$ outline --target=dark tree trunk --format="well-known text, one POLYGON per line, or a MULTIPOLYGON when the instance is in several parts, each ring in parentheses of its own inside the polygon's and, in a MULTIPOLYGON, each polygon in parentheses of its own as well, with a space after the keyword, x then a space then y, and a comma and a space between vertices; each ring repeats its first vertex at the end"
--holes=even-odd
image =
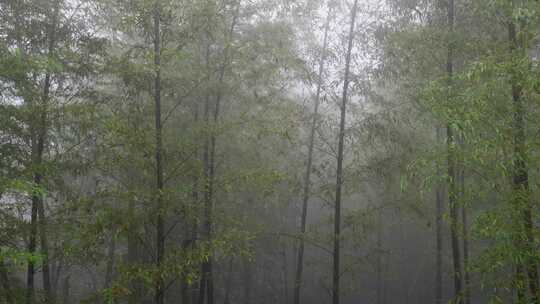
POLYGON ((244 289, 243 304, 250 304, 251 302, 252 286, 252 272, 250 263, 248 260, 244 260, 244 264, 243 285, 244 289))
POLYGON ((62 288, 62 294, 63 304, 69 304, 71 303, 70 298, 70 277, 68 274, 64 279, 62 288))
MULTIPOLYGON (((47 237, 46 217, 45 213, 43 195, 39 192, 32 193, 31 230, 29 249, 29 253, 35 253, 38 228, 39 230, 41 253, 43 260, 42 264, 43 286, 45 293, 45 302, 49 303, 53 301, 50 277, 49 256, 47 237)), ((39 188, 43 187, 43 178, 42 167, 47 137, 48 123, 48 106, 50 95, 52 76, 48 71, 44 78, 43 94, 41 98, 41 104, 36 107, 38 113, 37 122, 34 126, 32 132, 32 149, 31 153, 32 161, 35 170, 33 180, 35 187, 39 188)), ((47 33, 48 47, 47 52, 49 59, 54 55, 54 50, 56 42, 56 32, 58 16, 60 8, 60 1, 56 0, 52 11, 51 22, 47 33)), ((35 265, 31 261, 28 266, 27 275, 27 303, 34 303, 34 283, 35 265)))
MULTIPOLYGON (((461 296, 462 298, 461 258, 459 241, 458 220, 459 222, 458 209, 458 179, 456 149, 456 137, 454 128, 450 122, 447 126, 448 165, 448 195, 449 199, 451 240, 453 265, 454 293, 454 298, 457 304, 462 303, 461 296)), ((454 0, 448 0, 447 12, 448 16, 448 24, 447 24, 449 35, 447 59, 447 75, 450 89, 448 98, 451 99, 452 89, 452 80, 454 72, 454 44, 452 36, 454 32, 455 14, 454 0)))
POLYGON ((324 32, 323 45, 321 53, 317 83, 317 87, 314 110, 312 121, 309 141, 307 165, 305 174, 302 201, 301 228, 300 226, 301 237, 299 241, 297 256, 297 261, 295 277, 294 296, 294 304, 300 304, 300 295, 302 284, 302 279, 304 259, 304 251, 305 247, 304 236, 306 232, 307 215, 310 192, 311 174, 312 168, 314 144, 315 134, 318 123, 318 119, 317 119, 323 80, 324 67, 326 59, 326 52, 328 41, 328 34, 332 9, 329 4, 328 13, 324 32))
MULTIPOLYGON (((443 304, 442 291, 443 286, 442 273, 442 262, 443 240, 442 232, 444 207, 443 202, 443 192, 444 190, 443 185, 439 184, 436 190, 436 213, 435 218, 436 228, 436 246, 435 279, 435 304, 443 304)), ((437 139, 439 143, 442 138, 442 132, 440 127, 437 127, 437 139)), ((442 176, 441 168, 437 167, 438 175, 442 176)))
POLYGON ((471 282, 469 268, 469 241, 467 208, 464 205, 462 210, 463 232, 463 264, 464 268, 463 273, 464 273, 463 277, 464 281, 464 304, 470 304, 471 302, 470 286, 471 282))
POLYGON ((115 232, 113 231, 112 230, 109 242, 107 256, 106 271, 105 275, 104 288, 110 288, 112 284, 114 273, 115 258, 116 246, 116 241, 115 232))
MULTIPOLYGON (((190 287, 188 283, 187 272, 188 271, 184 270, 181 275, 180 280, 181 302, 182 304, 186 304, 191 303, 189 288, 190 287)), ((185 252, 189 250, 195 240, 190 238, 192 238, 192 232, 188 229, 187 233, 186 238, 183 242, 182 246, 182 250, 185 252)))
POLYGON ((38 213, 40 225, 40 239, 41 253, 43 257, 42 273, 43 279, 43 286, 45 293, 46 303, 54 303, 52 287, 51 286, 49 260, 49 253, 47 237, 46 224, 46 218, 44 210, 44 203, 42 199, 38 205, 38 213))
MULTIPOLYGON (((211 146, 210 140, 211 135, 208 133, 205 140, 203 157, 204 169, 204 219, 203 228, 204 236, 207 242, 211 242, 212 210, 211 202, 212 196, 212 186, 211 181, 212 171, 210 162, 211 146)), ((212 269, 211 258, 209 255, 208 261, 203 262, 202 267, 199 299, 198 303, 203 304, 209 288, 208 283, 212 280, 211 273, 212 269)), ((207 129, 210 125, 210 96, 208 92, 207 93, 204 112, 204 119, 207 129)), ((208 45, 207 52, 207 63, 209 66, 209 51, 210 47, 208 45)), ((208 73, 211 71, 208 68, 208 73)), ((213 291, 209 292, 213 294, 213 291)))
POLYGON ((231 304, 231 299, 230 301, 231 296, 230 296, 232 284, 232 277, 234 262, 234 257, 231 257, 229 261, 229 267, 228 269, 225 289, 224 304, 231 304))
MULTIPOLYGON (((210 181, 211 172, 210 167, 210 149, 211 134, 205 134, 205 137, 203 151, 203 192, 204 208, 202 234, 206 241, 210 243, 211 231, 211 218, 210 218, 212 209, 211 202, 211 191, 212 187, 210 181)), ((201 275, 199 285, 199 291, 198 304, 204 304, 208 287, 208 282, 210 278, 211 265, 210 256, 208 261, 204 261, 201 266, 201 275)), ((206 128, 206 132, 209 132, 210 126, 210 114, 211 102, 210 89, 207 87, 205 94, 205 101, 204 105, 203 118, 206 128)), ((211 80, 210 55, 210 41, 207 41, 205 58, 207 77, 207 83, 209 84, 211 80)))
MULTIPOLYGON (((205 218, 204 227, 206 239, 211 243, 213 231, 213 202, 214 192, 216 163, 215 158, 217 146, 216 142, 217 140, 216 132, 219 121, 222 98, 223 98, 223 88, 225 80, 225 74, 230 62, 230 46, 232 43, 234 31, 239 13, 240 6, 240 2, 236 2, 236 7, 231 24, 229 34, 228 41, 225 48, 223 61, 219 69, 218 84, 212 120, 210 124, 210 97, 208 94, 205 106, 205 122, 207 126, 213 125, 205 144, 204 160, 205 166, 205 199, 204 218, 205 218)), ((208 260, 203 263, 202 268, 202 279, 207 282, 201 285, 206 287, 207 304, 214 304, 213 256, 211 251, 209 255, 208 260)), ((207 63, 209 59, 209 54, 207 54, 207 63)))
MULTIPOLYGON (((36 200, 34 195, 32 198, 31 216, 29 240, 28 249, 29 254, 35 254, 36 248, 37 229, 37 225, 38 201, 36 200)), ((34 289, 34 285, 35 265, 33 260, 28 261, 27 270, 26 295, 26 304, 33 304, 35 299, 34 289)))
POLYGON ((404 223, 403 212, 405 212, 401 209, 398 209, 399 223, 399 234, 400 238, 399 242, 400 266, 397 271, 401 274, 400 277, 400 289, 401 287, 400 299, 401 303, 406 304, 410 304, 410 292, 409 283, 411 283, 409 270, 407 266, 408 258, 406 254, 406 250, 408 237, 406 227, 404 223))
POLYGON ((384 301, 383 296, 383 289, 384 285, 383 278, 383 259, 382 261, 383 256, 382 251, 383 253, 382 246, 383 229, 382 216, 382 209, 377 212, 377 241, 376 239, 378 255, 377 253, 376 271, 377 279, 376 285, 377 284, 376 288, 377 304, 383 304, 384 301))
POLYGON ((289 283, 288 279, 289 277, 289 273, 287 257, 287 253, 285 249, 286 248, 284 248, 281 253, 282 257, 283 265, 282 273, 283 271, 283 299, 282 303, 288 303, 289 299, 289 292, 288 287, 289 289, 289 283))
MULTIPOLYGON (((8 270, 3 259, 0 259, 0 275, 1 287, 3 290, 3 298, 6 302, 7 303, 13 303, 14 298, 12 292, 8 270)), ((0 296, 0 300, 2 299, 0 296)))
POLYGON ((60 277, 62 273, 63 268, 64 258, 61 254, 56 258, 56 262, 53 264, 51 272, 51 280, 52 288, 55 292, 55 294, 58 289, 60 277))
MULTIPOLYGON (((523 262, 516 265, 516 286, 519 303, 523 303, 540 304, 539 278, 537 265, 533 257, 535 253, 534 238, 534 229, 532 213, 532 208, 530 200, 529 175, 527 161, 525 123, 526 109, 523 102, 523 90, 520 84, 520 80, 516 74, 512 73, 512 92, 514 112, 513 121, 514 170, 513 177, 514 203, 519 216, 516 222, 515 243, 518 251, 525 255, 523 262), (528 286, 531 296, 530 301, 526 303, 526 282, 528 279, 528 286)), ((509 32, 510 48, 512 56, 526 56, 526 52, 520 44, 517 37, 516 25, 511 21, 508 28, 509 32)))
MULTIPOLYGON (((155 94, 155 132, 156 148, 155 152, 156 168, 156 187, 157 205, 156 228, 156 266, 161 274, 165 250, 164 220, 163 209, 163 190, 164 186, 163 177, 162 152, 162 132, 161 109, 161 35, 160 24, 161 12, 160 1, 156 0, 154 4, 154 14, 153 18, 154 24, 154 48, 155 82, 154 86, 155 94)), ((164 304, 164 284, 162 276, 160 274, 155 282, 155 304, 164 304)))
MULTIPOLYGON (((141 257, 141 247, 137 235, 137 231, 138 227, 133 224, 129 226, 127 238, 127 250, 126 261, 129 266, 135 266, 140 263, 141 257)), ((142 282, 138 279, 130 279, 130 293, 128 296, 128 304, 138 304, 142 296, 142 282)), ((135 216, 135 211, 134 202, 130 200, 128 208, 128 212, 131 217, 135 216)))
POLYGON ((342 101, 340 119, 340 126, 338 144, 336 182, 334 226, 334 239, 333 262, 333 273, 332 304, 340 304, 340 249, 341 227, 341 203, 342 197, 343 175, 344 147, 346 120, 346 108, 348 96, 350 67, 353 46, 356 17, 357 15, 358 0, 354 0, 354 5, 352 9, 349 35, 348 40, 348 46, 346 58, 344 80, 342 101))
MULTIPOLYGON (((464 304, 471 304, 471 299, 469 263, 469 247, 468 210, 467 205, 465 201, 465 192, 466 188, 465 177, 465 172, 464 161, 463 157, 460 157, 459 168, 459 194, 462 201, 462 205, 461 209, 462 215, 462 226, 463 248, 463 300, 464 304)), ((463 135, 460 135, 460 145, 463 149, 465 145, 463 135)))
MULTIPOLYGON (((192 219, 186 212, 186 219, 191 219, 186 223, 188 227, 186 237, 183 248, 185 250, 193 249, 196 243, 198 236, 198 222, 196 219, 192 219)), ((189 285, 185 271, 182 275, 180 287, 181 291, 182 304, 195 303, 197 296, 196 289, 189 285)), ((193 206, 199 205, 199 182, 201 174, 201 170, 197 170, 193 176, 193 188, 191 193, 193 206)), ((194 111, 194 122, 196 125, 199 121, 199 114, 200 108, 198 103, 196 103, 194 111)), ((200 149, 198 144, 195 152, 197 160, 201 160, 200 149)))
POLYGON ((214 298, 214 279, 213 275, 214 275, 213 267, 213 263, 212 256, 209 256, 209 259, 207 263, 206 274, 207 272, 206 282, 207 304, 214 304, 215 299, 214 298))
POLYGON ((207 285, 206 287, 207 281, 207 279, 205 271, 206 271, 205 265, 203 262, 201 274, 201 278, 199 284, 199 289, 198 304, 204 304, 206 296, 207 290, 207 285))

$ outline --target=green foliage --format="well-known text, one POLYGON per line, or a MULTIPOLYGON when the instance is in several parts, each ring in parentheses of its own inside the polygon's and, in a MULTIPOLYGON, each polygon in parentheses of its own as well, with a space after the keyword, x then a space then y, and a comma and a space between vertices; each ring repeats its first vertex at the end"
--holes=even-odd
POLYGON ((15 265, 22 266, 26 265, 28 263, 33 263, 39 266, 43 261, 43 256, 39 253, 32 253, 24 251, 14 249, 10 248, 0 248, 0 261, 4 262, 8 262, 15 265))

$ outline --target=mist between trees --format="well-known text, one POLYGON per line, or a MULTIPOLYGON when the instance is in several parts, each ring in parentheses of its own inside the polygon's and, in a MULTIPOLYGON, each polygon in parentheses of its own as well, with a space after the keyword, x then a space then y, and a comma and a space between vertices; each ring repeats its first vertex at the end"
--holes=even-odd
POLYGON ((528 0, 0 0, 0 303, 255 304, 371 303, 376 304, 474 304, 495 303, 540 304, 539 264, 540 260, 540 2, 528 0))

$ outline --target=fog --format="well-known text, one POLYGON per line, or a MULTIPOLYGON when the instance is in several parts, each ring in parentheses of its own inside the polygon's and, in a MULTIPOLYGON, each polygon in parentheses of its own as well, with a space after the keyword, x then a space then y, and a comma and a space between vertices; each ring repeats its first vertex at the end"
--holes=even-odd
POLYGON ((302 304, 423 304, 540 303, 539 263, 540 259, 540 141, 540 95, 538 55, 540 48, 540 5, 537 1, 439 0, 0 0, 0 304, 120 303, 133 304, 302 304))

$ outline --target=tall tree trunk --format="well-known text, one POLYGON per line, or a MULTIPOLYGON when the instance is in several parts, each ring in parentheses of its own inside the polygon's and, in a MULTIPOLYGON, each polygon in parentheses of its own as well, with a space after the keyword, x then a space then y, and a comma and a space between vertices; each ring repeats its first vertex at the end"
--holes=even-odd
MULTIPOLYGON (((126 259, 127 265, 131 266, 135 266, 140 263, 141 249, 137 235, 137 231, 136 231, 138 227, 134 224, 133 224, 128 227, 127 244, 127 252, 126 259)), ((142 284, 141 280, 137 279, 131 279, 130 282, 130 293, 128 296, 128 304, 138 304, 142 296, 142 284)), ((131 219, 134 217, 135 210, 134 201, 129 201, 128 209, 128 213, 131 219)))
MULTIPOLYGON (((469 244, 468 211, 467 204, 465 200, 466 181, 465 180, 465 169, 463 156, 459 158, 459 195, 461 199, 462 226, 463 248, 463 298, 464 304, 471 304, 471 299, 469 263, 469 244)), ((465 144, 463 135, 460 133, 459 140, 459 144, 463 150, 465 144)))
POLYGON ((406 255, 407 246, 408 244, 407 239, 408 241, 407 229, 405 228, 404 219, 403 209, 401 208, 397 210, 399 218, 399 235, 400 239, 398 243, 399 243, 399 256, 400 266, 397 272, 401 274, 400 277, 400 287, 402 292, 399 293, 401 304, 410 304, 410 288, 409 286, 411 282, 411 275, 409 271, 407 263, 408 259, 406 255))
MULTIPOLYGON (((31 230, 29 249, 29 253, 35 253, 38 228, 39 230, 41 253, 43 260, 42 264, 43 286, 45 293, 45 299, 46 303, 53 302, 50 276, 48 243, 47 241, 46 220, 43 197, 40 190, 32 193, 31 230)), ((36 110, 38 111, 37 125, 34 125, 32 132, 32 149, 31 153, 32 161, 35 170, 33 178, 34 185, 39 189, 43 186, 43 157, 45 150, 48 128, 47 124, 48 116, 48 106, 50 95, 51 80, 52 76, 50 72, 46 72, 45 76, 41 101, 36 110)), ((51 22, 47 31, 47 37, 48 43, 47 50, 48 58, 52 59, 54 55, 54 50, 56 42, 56 31, 60 6, 60 0, 56 0, 52 11, 51 22)), ((27 273, 27 303, 34 303, 34 282, 35 266, 33 262, 29 262, 27 273)))
POLYGON ((383 304, 383 270, 382 263, 383 265, 382 256, 382 239, 383 235, 382 234, 383 230, 382 219, 382 209, 377 212, 377 241, 376 239, 378 255, 377 253, 376 270, 377 280, 376 284, 377 284, 376 288, 377 304, 383 304))
MULTIPOLYGON (((10 283, 9 275, 8 270, 4 261, 0 256, 0 279, 1 283, 2 283, 0 287, 3 289, 3 295, 2 293, 3 298, 6 302, 7 303, 13 303, 13 299, 14 299, 10 283)), ((1 301, 2 297, 0 297, 1 301)))
POLYGON ((333 304, 340 304, 340 249, 341 227, 341 203, 342 197, 343 175, 344 147, 346 119, 346 108, 348 95, 351 58, 353 46, 355 25, 357 13, 358 0, 354 0, 354 5, 352 9, 349 35, 348 40, 348 46, 346 58, 343 91, 340 120, 340 126, 338 143, 337 166, 336 188, 334 224, 334 239, 333 262, 333 287, 332 292, 333 304))
MULTIPOLYGON (((518 125, 518 123, 523 124, 517 120, 522 119, 522 114, 517 111, 521 103, 521 88, 518 84, 517 78, 512 80, 512 96, 515 109, 514 118, 514 146, 515 153, 517 157, 522 156, 519 150, 517 138, 519 133, 518 129, 523 127, 522 125, 518 125)), ((526 169, 524 163, 520 164, 521 161, 516 160, 514 166, 514 171, 513 186, 516 193, 516 198, 514 204, 519 205, 516 207, 520 208, 518 197, 522 194, 518 192, 525 190, 520 188, 528 187, 528 172, 519 172, 518 169, 526 169)), ((526 303, 526 291, 525 287, 526 283, 525 270, 525 266, 521 263, 517 263, 516 267, 515 282, 515 287, 517 295, 518 304, 522 304, 526 303)), ((510 44, 510 52, 515 55, 519 46, 517 39, 516 27, 513 22, 509 22, 508 28, 510 44)), ((516 249, 519 251, 523 250, 521 238, 522 229, 521 228, 521 223, 517 223, 518 228, 515 233, 516 235, 515 239, 516 249)))
POLYGON ((243 304, 250 304, 251 302, 252 286, 252 271, 250 263, 250 261, 246 259, 244 259, 244 268, 243 281, 244 281, 243 285, 244 289, 243 304))
POLYGON ((227 279, 225 289, 224 304, 231 304, 230 297, 232 296, 230 296, 232 284, 232 277, 234 262, 234 257, 231 257, 229 261, 229 266, 227 274, 227 279))
POLYGON ((60 255, 56 257, 56 262, 53 264, 51 272, 51 283, 53 291, 55 291, 55 295, 59 285, 59 280, 62 273, 63 267, 64 258, 63 255, 60 255))
POLYGON ((46 303, 54 303, 54 299, 53 291, 51 286, 49 260, 49 253, 47 237, 46 224, 46 218, 44 210, 44 203, 42 198, 38 206, 38 213, 40 225, 40 241, 41 253, 43 257, 42 274, 43 281, 43 285, 45 293, 46 303))
POLYGON ((113 231, 112 230, 109 242, 107 255, 106 270, 104 284, 104 288, 106 289, 111 287, 113 279, 114 273, 115 258, 116 246, 116 241, 115 232, 113 231))
MULTIPOLYGON (((442 292, 443 288, 442 270, 442 262, 443 240, 442 232, 443 220, 443 193, 444 189, 442 184, 438 184, 436 191, 436 213, 435 218, 436 228, 436 243, 435 284, 435 304, 443 304, 442 292)), ((442 135, 442 131, 440 127, 437 127, 437 141, 441 143, 442 135)), ((439 176, 443 176, 439 165, 437 169, 439 176)))
MULTIPOLYGON (((28 246, 28 252, 31 254, 35 254, 36 247, 37 229, 37 225, 38 201, 36 200, 34 195, 32 198, 31 216, 30 229, 29 241, 28 246)), ((34 283, 35 267, 34 258, 28 261, 27 270, 26 293, 26 304, 33 304, 35 300, 34 287, 34 283)), ((36 149, 33 146, 32 150, 36 149)))
POLYGON ((65 276, 64 281, 63 279, 62 294, 63 304, 69 304, 71 303, 70 298, 70 275, 66 275, 68 276, 65 276))
MULTIPOLYGON (((162 132, 161 109, 161 35, 160 24, 161 12, 160 1, 156 0, 154 4, 154 14, 153 18, 154 24, 154 48, 155 82, 154 86, 155 92, 155 132, 156 148, 155 152, 156 168, 157 211, 156 226, 156 266, 160 275, 161 273, 165 250, 164 220, 163 209, 163 188, 164 190, 162 159, 162 132)), ((164 284, 162 276, 158 275, 155 286, 155 304, 164 304, 164 284)))
POLYGON ((464 304, 470 304, 471 302, 470 285, 471 283, 469 267, 469 243, 468 220, 468 211, 466 206, 462 207, 463 243, 463 262, 464 270, 463 268, 464 290, 464 304))
MULTIPOLYGON (((184 250, 194 249, 195 244, 198 237, 198 220, 192 220, 190 216, 186 214, 186 218, 190 219, 187 223, 188 228, 187 230, 186 239, 184 242, 184 250)), ((197 298, 196 289, 189 285, 187 278, 187 273, 183 272, 181 280, 181 292, 182 304, 194 303, 197 298)), ((192 200, 194 206, 199 204, 199 182, 201 174, 200 170, 197 170, 193 177, 193 186, 191 194, 192 200)), ((199 113, 200 109, 199 104, 195 104, 194 115, 194 122, 196 126, 199 122, 199 113)), ((196 152, 195 152, 197 160, 201 160, 200 148, 197 144, 196 152)))
MULTIPOLYGON (((180 280, 181 304, 185 304, 190 303, 189 290, 188 280, 186 271, 184 270, 181 275, 180 280)), ((182 249, 183 251, 187 251, 189 247, 190 240, 188 239, 187 239, 183 241, 182 249)))
POLYGON ((202 268, 201 274, 201 278, 199 282, 199 289, 198 304, 204 304, 207 292, 207 288, 206 283, 207 285, 207 280, 206 273, 207 269, 205 265, 207 264, 203 263, 202 268))
MULTIPOLYGON (((206 134, 205 135, 203 151, 203 196, 204 208, 202 234, 206 241, 210 243, 211 223, 211 204, 210 165, 210 141, 211 135, 208 134, 210 127, 210 113, 211 103, 210 88, 207 88, 205 94, 205 100, 203 114, 203 120, 206 128, 205 130, 206 134)), ((207 285, 211 269, 210 259, 207 261, 203 261, 201 268, 201 275, 199 285, 199 291, 198 304, 204 304, 207 292, 207 285)), ((211 80, 210 53, 210 41, 208 36, 208 40, 206 46, 205 59, 207 78, 207 84, 209 84, 211 80)))
MULTIPOLYGON (((539 276, 536 262, 532 257, 535 253, 532 210, 530 199, 529 178, 527 160, 525 122, 526 109, 523 102, 523 90, 520 84, 519 76, 512 72, 512 92, 514 112, 513 121, 514 170, 513 177, 514 203, 519 215, 516 225, 515 242, 518 251, 526 256, 516 267, 516 283, 519 303, 526 303, 526 282, 528 278, 528 286, 531 296, 529 303, 536 304, 540 304, 539 276)), ((508 27, 510 44, 510 51, 513 56, 526 56, 526 52, 520 44, 518 40, 516 26, 511 20, 508 27)))
POLYGON ((301 237, 299 240, 297 256, 297 261, 295 277, 294 296, 294 304, 300 304, 300 295, 302 284, 303 265, 305 244, 304 237, 306 230, 308 205, 310 194, 311 174, 312 168, 315 133, 318 123, 318 119, 317 119, 321 93, 322 89, 324 68, 327 54, 328 34, 332 9, 330 5, 329 5, 327 18, 324 32, 323 45, 320 58, 316 92, 314 109, 310 133, 308 152, 308 156, 304 182, 302 201, 301 228, 300 229, 301 237))
MULTIPOLYGON (((459 219, 458 212, 458 178, 457 169, 456 146, 456 137, 454 128, 452 124, 448 122, 447 129, 448 163, 448 194, 449 198, 451 238, 453 265, 454 293, 454 297, 457 304, 462 303, 461 297, 462 289, 461 264, 458 224, 459 219)), ((455 18, 455 11, 454 0, 448 0, 447 12, 448 16, 448 29, 449 35, 447 59, 447 75, 450 89, 448 98, 451 99, 454 68, 454 45, 453 38, 455 18)))
MULTIPOLYGON (((212 126, 210 135, 205 144, 205 154, 204 158, 205 166, 205 220, 204 227, 207 240, 211 243, 213 231, 213 202, 215 179, 215 158, 217 146, 216 142, 217 138, 216 133, 220 115, 221 103, 223 96, 223 88, 225 80, 225 74, 230 62, 230 49, 233 39, 234 30, 236 26, 240 8, 240 1, 237 1, 235 10, 227 39, 225 48, 223 61, 219 69, 218 84, 212 120, 212 126)), ((207 260, 203 264, 203 278, 207 282, 201 286, 206 286, 207 304, 214 304, 213 256, 211 252, 207 260)), ((205 107, 205 121, 210 127, 210 102, 208 95, 205 107)))
POLYGON ((283 271, 283 299, 282 303, 288 303, 289 299, 289 284, 288 280, 289 276, 289 272, 287 258, 287 253, 284 247, 281 253, 283 264, 282 273, 283 271))

